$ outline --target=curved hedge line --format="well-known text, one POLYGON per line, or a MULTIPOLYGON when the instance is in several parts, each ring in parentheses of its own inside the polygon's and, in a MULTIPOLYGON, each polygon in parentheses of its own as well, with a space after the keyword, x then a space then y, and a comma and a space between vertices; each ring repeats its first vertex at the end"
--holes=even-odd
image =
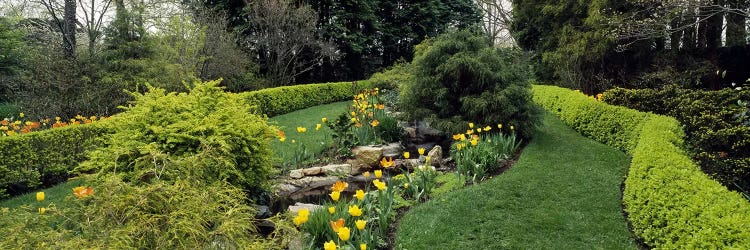
POLYGON ((256 105, 260 113, 265 114, 269 117, 275 116, 310 107, 325 104, 351 99, 360 89, 378 87, 368 80, 363 81, 324 83, 287 86, 257 90, 238 94, 244 97, 252 104, 256 105))
POLYGON ((646 244, 658 248, 672 249, 693 248, 705 249, 724 248, 750 248, 750 203, 738 193, 729 190, 703 173, 682 148, 684 135, 679 123, 675 119, 602 103, 575 91, 558 87, 534 85, 534 101, 550 112, 554 113, 570 126, 586 136, 629 153, 632 159, 625 185, 623 201, 630 222, 636 235, 644 240, 646 244))
MULTIPOLYGON (((0 198, 5 197, 8 190, 13 194, 23 193, 38 188, 41 184, 52 185, 66 180, 71 170, 81 162, 87 159, 87 151, 103 145, 102 137, 113 132, 115 128, 106 121, 89 124, 69 126, 10 137, 0 137, 0 150, 2 154, 0 162, 0 198)), ((314 106, 350 99, 361 88, 386 87, 381 83, 375 84, 370 81, 358 81, 356 85, 351 82, 342 82, 315 84, 297 85, 272 88, 237 94, 247 98, 251 105, 256 105, 258 113, 265 114, 270 117, 314 106)))

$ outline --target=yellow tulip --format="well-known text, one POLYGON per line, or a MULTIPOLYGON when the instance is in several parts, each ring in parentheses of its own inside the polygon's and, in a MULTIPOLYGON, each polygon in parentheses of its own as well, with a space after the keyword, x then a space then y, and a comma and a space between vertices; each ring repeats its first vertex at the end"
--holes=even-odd
POLYGON ((349 206, 349 207, 348 211, 351 216, 357 217, 361 216, 363 212, 357 205, 352 205, 354 206, 349 206))
POLYGON ((476 146, 478 144, 478 140, 476 139, 472 139, 470 142, 472 146, 476 146))
POLYGON ((418 152, 420 155, 424 155, 425 149, 423 148, 418 148, 418 152))
POLYGON ((298 127, 296 128, 298 133, 304 133, 306 132, 306 128, 304 127, 298 127))
POLYGON ((316 124, 316 129, 315 127, 316 131, 321 130, 319 129, 323 126, 320 124, 316 124))
POLYGON ((45 193, 43 192, 37 192, 36 195, 36 200, 42 202, 40 201, 44 201, 45 197, 45 193))
POLYGON ((358 246, 360 246, 360 250, 365 250, 367 249, 367 245, 364 243, 362 243, 358 246))
POLYGON ((366 221, 362 220, 357 220, 355 223, 358 230, 364 230, 366 225, 366 221))
POLYGON ((484 129, 484 131, 490 131, 491 129, 491 127, 490 126, 486 126, 484 129))
POLYGON ((511 125, 510 128, 510 130, 514 130, 514 126, 511 125))
POLYGON ((26 115, 22 112, 19 114, 20 118, 22 118, 26 115))
POLYGON ((482 132, 482 128, 477 128, 477 133, 481 133, 482 132))
POLYGON ((324 243, 324 250, 336 250, 337 246, 333 240, 331 240, 329 241, 324 243))
POLYGON ((370 173, 371 172, 367 171, 362 174, 365 178, 369 178, 370 177, 370 173))
POLYGON ((357 113, 352 111, 350 114, 352 115, 350 116, 357 116, 357 113))
POLYGON ((404 152, 403 155, 405 159, 408 159, 410 157, 410 153, 408 152, 404 152))
POLYGON ((283 143, 284 141, 285 143, 286 138, 285 137, 281 137, 280 139, 279 137, 279 141, 283 143))
POLYGON ((502 129, 502 124, 499 124, 497 125, 499 129, 502 129))
POLYGON ((326 117, 322 117, 324 118, 321 118, 322 123, 326 123, 327 122, 327 118, 326 117))
POLYGON ((332 199, 332 200, 337 201, 340 199, 340 192, 336 191, 332 191, 329 195, 332 199))
POLYGON ((365 193, 362 189, 356 191, 355 196, 359 201, 360 199, 360 201, 364 199, 365 193))
POLYGON ((376 170, 375 169, 374 174, 376 178, 381 178, 382 176, 382 171, 380 170, 376 170))
POLYGON ((334 206, 330 206, 328 209, 328 211, 330 214, 334 214, 336 209, 335 208, 334 206))
POLYGON ((39 214, 44 214, 46 212, 46 208, 39 208, 39 214))
POLYGON ((469 123, 469 128, 473 129, 474 127, 474 123, 469 123))
POLYGON ((303 217, 307 217, 309 216, 309 212, 311 212, 307 209, 301 209, 298 213, 298 215, 303 217))
POLYGON ((339 229, 338 234, 337 232, 339 239, 341 239, 343 241, 348 241, 350 237, 350 229, 347 227, 341 227, 343 228, 339 229))
POLYGON ((425 156, 425 163, 428 164, 429 164, 431 159, 428 155, 426 158, 425 156))
POLYGON ((378 189, 379 190, 384 190, 388 187, 386 187, 386 183, 384 182, 379 181, 381 180, 376 179, 372 181, 374 182, 373 183, 378 189))
POLYGON ((409 183, 404 183, 403 186, 405 189, 408 189, 409 185, 409 183))

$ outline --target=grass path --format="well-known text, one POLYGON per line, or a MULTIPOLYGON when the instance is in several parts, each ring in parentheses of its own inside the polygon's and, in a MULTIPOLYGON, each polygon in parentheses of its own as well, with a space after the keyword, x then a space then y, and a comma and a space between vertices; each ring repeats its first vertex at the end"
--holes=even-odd
POLYGON ((635 249, 636 245, 632 239, 621 211, 620 186, 628 165, 628 159, 624 153, 584 137, 567 127, 559 119, 545 113, 544 124, 534 140, 528 145, 515 166, 503 174, 483 183, 452 192, 411 209, 403 217, 397 230, 396 249, 635 249))

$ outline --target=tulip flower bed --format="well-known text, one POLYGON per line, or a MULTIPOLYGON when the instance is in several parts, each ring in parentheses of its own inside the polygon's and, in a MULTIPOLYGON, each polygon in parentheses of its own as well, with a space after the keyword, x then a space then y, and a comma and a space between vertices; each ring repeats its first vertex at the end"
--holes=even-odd
POLYGON ((12 136, 20 134, 25 134, 36 131, 47 129, 64 127, 70 125, 89 124, 98 120, 99 119, 105 119, 109 117, 98 118, 97 116, 86 117, 79 115, 74 118, 72 118, 68 121, 64 121, 59 117, 55 117, 54 121, 48 117, 37 121, 35 120, 26 119, 25 115, 22 111, 17 117, 4 118, 0 119, 0 137, 5 136, 12 136))

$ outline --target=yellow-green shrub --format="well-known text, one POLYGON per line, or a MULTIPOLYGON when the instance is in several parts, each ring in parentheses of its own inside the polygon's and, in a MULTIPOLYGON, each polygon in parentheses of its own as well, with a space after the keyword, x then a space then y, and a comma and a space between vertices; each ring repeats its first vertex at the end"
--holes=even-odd
POLYGON ((683 148, 683 134, 679 123, 673 118, 640 112, 621 107, 604 104, 575 91, 551 86, 534 86, 534 101, 549 111, 558 115, 566 123, 583 134, 611 146, 619 148, 631 154, 632 160, 626 181, 623 199, 628 218, 636 235, 641 238, 649 245, 656 248, 679 249, 746 248, 750 247, 750 203, 735 192, 730 191, 700 171, 699 167, 688 157, 683 148))

